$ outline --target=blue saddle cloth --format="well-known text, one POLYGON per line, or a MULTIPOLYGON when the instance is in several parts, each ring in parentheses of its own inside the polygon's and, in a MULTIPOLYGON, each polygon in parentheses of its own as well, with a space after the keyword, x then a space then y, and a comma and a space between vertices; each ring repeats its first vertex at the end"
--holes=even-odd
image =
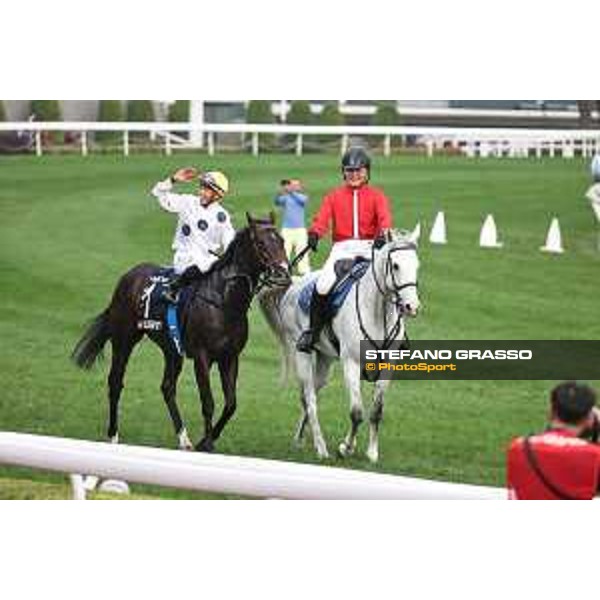
MULTIPOLYGON (((359 259, 341 279, 337 281, 328 297, 327 311, 330 318, 334 317, 344 303, 353 286, 367 271, 371 263, 367 260, 359 259)), ((316 276, 306 284, 300 292, 298 299, 298 305, 305 314, 309 314, 310 310, 311 300, 316 287, 316 276)))
POLYGON ((191 296, 191 288, 184 288, 179 294, 176 306, 164 298, 165 287, 175 274, 174 269, 170 267, 163 267, 149 278, 148 282, 142 293, 140 305, 141 317, 138 321, 138 329, 146 331, 159 331, 166 330, 177 352, 182 356, 183 352, 182 340, 183 334, 181 326, 183 309, 191 296))

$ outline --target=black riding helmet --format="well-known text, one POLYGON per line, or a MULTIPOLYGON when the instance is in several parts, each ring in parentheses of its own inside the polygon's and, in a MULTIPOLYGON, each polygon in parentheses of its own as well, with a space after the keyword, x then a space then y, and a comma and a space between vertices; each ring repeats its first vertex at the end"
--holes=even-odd
POLYGON ((371 161, 369 156, 363 148, 359 147, 350 147, 343 155, 341 163, 342 175, 345 169, 355 169, 366 168, 368 173, 368 177, 370 177, 370 173, 371 161))

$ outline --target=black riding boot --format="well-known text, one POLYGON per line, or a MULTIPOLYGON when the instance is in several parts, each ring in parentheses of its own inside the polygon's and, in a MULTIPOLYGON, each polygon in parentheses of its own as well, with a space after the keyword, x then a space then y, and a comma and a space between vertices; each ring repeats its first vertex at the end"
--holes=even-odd
POLYGON ((310 323, 309 328, 302 333, 296 344, 296 349, 301 352, 310 353, 318 341, 323 327, 327 318, 327 309, 328 295, 321 295, 315 290, 311 299, 310 314, 310 323))
POLYGON ((178 295, 179 291, 183 288, 202 277, 202 273, 196 265, 187 268, 184 272, 179 275, 174 277, 165 287, 165 290, 163 296, 166 300, 174 304, 177 304, 178 295))

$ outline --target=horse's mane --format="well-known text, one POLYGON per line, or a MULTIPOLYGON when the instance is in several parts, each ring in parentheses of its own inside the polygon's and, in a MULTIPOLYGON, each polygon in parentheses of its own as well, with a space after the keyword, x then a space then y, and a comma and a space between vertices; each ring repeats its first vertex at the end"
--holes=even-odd
POLYGON ((225 251, 211 266, 205 273, 208 275, 215 271, 218 271, 230 264, 238 247, 242 243, 242 239, 248 230, 248 227, 244 227, 236 232, 235 236, 225 251))
MULTIPOLYGON (((218 271, 230 264, 238 247, 242 242, 244 235, 248 232, 249 228, 248 226, 238 229, 234 238, 225 251, 213 264, 206 273, 207 275, 215 271, 218 271)), ((272 220, 268 219, 253 218, 253 223, 256 224, 266 226, 273 226, 272 220)))

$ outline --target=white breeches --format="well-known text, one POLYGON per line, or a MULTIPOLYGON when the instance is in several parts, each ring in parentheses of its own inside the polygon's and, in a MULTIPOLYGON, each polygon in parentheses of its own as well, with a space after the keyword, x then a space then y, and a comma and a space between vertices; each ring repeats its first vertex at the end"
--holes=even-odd
POLYGON ((325 295, 329 293, 336 281, 335 264, 338 260, 347 259, 353 259, 357 257, 362 257, 367 259, 371 258, 372 240, 346 240, 344 241, 335 243, 332 248, 330 254, 319 275, 316 284, 317 292, 321 295, 325 295))

